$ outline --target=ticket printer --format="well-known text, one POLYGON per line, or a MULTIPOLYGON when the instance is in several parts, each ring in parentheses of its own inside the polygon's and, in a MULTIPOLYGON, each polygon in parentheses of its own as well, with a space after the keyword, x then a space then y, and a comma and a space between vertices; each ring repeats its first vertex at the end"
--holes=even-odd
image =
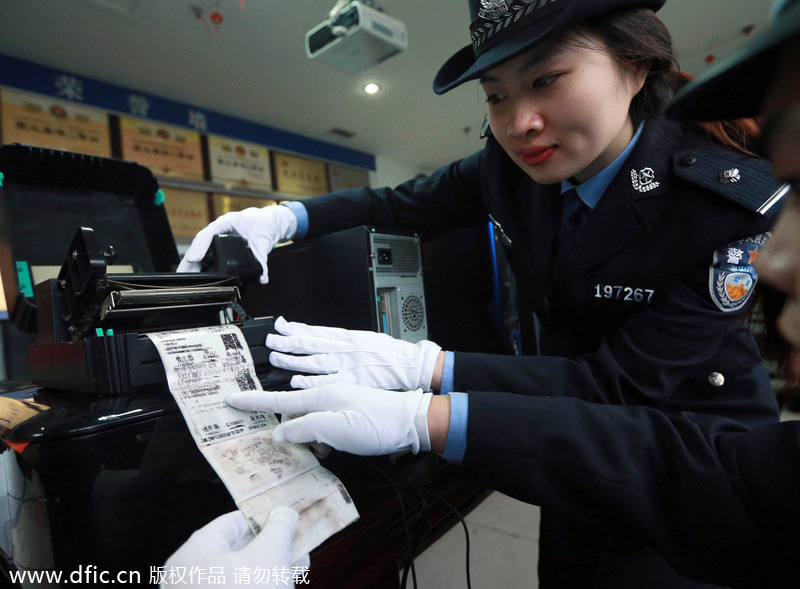
POLYGON ((165 373, 154 345, 146 336, 147 332, 203 327, 236 320, 247 342, 262 383, 267 387, 284 386, 288 379, 287 372, 269 366, 265 336, 273 330, 273 317, 251 318, 239 303, 241 282, 258 274, 257 266, 242 238, 235 236, 216 236, 208 258, 226 267, 232 275, 213 271, 186 274, 168 273, 112 274, 105 272, 114 252, 107 247, 100 249, 92 228, 80 227, 77 231, 57 278, 49 279, 35 286, 36 343, 28 349, 31 378, 38 385, 100 396, 128 394, 165 383, 165 373), (242 259, 253 263, 245 267, 238 258, 228 259, 232 252, 229 242, 236 242, 242 259), (225 249, 217 246, 221 243, 229 244, 225 249))

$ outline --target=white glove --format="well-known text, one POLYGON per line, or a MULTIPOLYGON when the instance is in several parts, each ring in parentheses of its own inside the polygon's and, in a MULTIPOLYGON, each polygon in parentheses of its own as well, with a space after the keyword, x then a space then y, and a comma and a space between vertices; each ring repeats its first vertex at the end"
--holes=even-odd
POLYGON ((415 454, 420 451, 430 451, 427 416, 432 394, 420 391, 389 391, 348 384, 332 384, 298 391, 267 392, 263 391, 247 391, 230 395, 226 399, 228 404, 236 408, 302 416, 276 426, 273 436, 276 441, 296 443, 323 442, 339 450, 359 455, 382 455, 410 449, 415 454))
POLYGON ((424 340, 414 344, 381 333, 308 325, 296 322, 288 322, 280 316, 273 325, 279 334, 269 334, 266 339, 266 346, 274 351, 269 356, 271 365, 292 371, 310 373, 318 376, 292 376, 290 383, 294 388, 308 388, 337 382, 352 383, 383 389, 413 390, 419 388, 430 390, 432 376, 441 347, 432 342, 424 340), (306 354, 303 356, 295 356, 290 354, 306 354))
POLYGON ((200 262, 208 250, 215 235, 234 232, 245 239, 254 255, 264 269, 260 281, 263 285, 268 283, 267 256, 277 242, 291 239, 297 231, 297 219, 292 210, 285 206, 279 205, 260 208, 251 207, 237 212, 230 212, 221 216, 197 233, 177 268, 177 272, 200 272, 200 262))
MULTIPOLYGON (((331 446, 323 443, 315 442, 310 442, 309 446, 311 450, 318 459, 323 459, 327 457, 332 450, 331 446)), ((281 414, 280 423, 287 423, 298 416, 285 414, 281 414)))
POLYGON ((230 512, 217 518, 195 532, 165 563, 161 588, 178 587, 206 588, 223 586, 234 587, 238 571, 245 570, 253 571, 257 566, 263 571, 269 570, 270 577, 266 578, 266 571, 261 581, 269 581, 268 586, 295 587, 294 579, 303 577, 297 574, 300 567, 308 567, 308 557, 301 559, 304 564, 292 563, 292 546, 298 514, 288 507, 279 507, 272 511, 263 529, 257 536, 253 535, 243 514, 239 511, 230 512))

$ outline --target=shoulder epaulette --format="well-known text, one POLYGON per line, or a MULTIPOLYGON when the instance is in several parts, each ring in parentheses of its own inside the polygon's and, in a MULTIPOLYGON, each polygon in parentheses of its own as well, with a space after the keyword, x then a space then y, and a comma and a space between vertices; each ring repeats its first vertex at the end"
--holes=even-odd
POLYGON ((719 153, 703 148, 698 148, 677 153, 673 157, 673 165, 675 176, 721 195, 751 210, 770 218, 776 215, 780 210, 780 202, 789 189, 789 185, 777 182, 766 167, 762 168, 744 161, 731 159, 729 151, 719 153))

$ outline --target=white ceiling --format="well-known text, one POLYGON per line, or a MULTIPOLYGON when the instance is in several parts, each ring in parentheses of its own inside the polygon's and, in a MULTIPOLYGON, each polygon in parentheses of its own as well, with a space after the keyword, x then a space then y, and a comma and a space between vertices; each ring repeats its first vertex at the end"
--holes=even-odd
MULTIPOLYGON (((336 0, 0 0, 0 53, 118 85, 301 134, 370 153, 421 170, 431 170, 481 148, 478 133, 485 107, 476 83, 467 84, 441 97, 434 95, 430 84, 441 63, 468 42, 468 12, 466 0, 376 0, 375 4, 407 25, 409 49, 356 76, 305 56, 304 34, 325 19, 336 0), (196 17, 192 7, 200 7, 207 15, 217 10, 225 20, 217 29, 196 17), (371 97, 360 91, 366 81, 376 81, 384 91, 371 97), (356 133, 348 140, 329 133, 333 127, 356 133), (130 10, 110 9, 107 4, 118 4, 130 10)), ((771 0, 669 0, 660 14, 673 31, 683 69, 696 74, 707 68, 705 57, 712 53, 718 60, 746 41, 741 29, 754 24, 753 36, 763 30, 771 0)))

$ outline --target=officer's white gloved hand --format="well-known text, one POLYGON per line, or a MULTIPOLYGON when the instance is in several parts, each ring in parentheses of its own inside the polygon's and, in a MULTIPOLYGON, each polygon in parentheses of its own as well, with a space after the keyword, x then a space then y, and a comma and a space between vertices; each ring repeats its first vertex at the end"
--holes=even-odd
POLYGON ((314 442, 326 443, 336 449, 358 455, 381 455, 408 450, 414 453, 430 450, 427 416, 432 394, 420 391, 388 391, 349 384, 331 384, 305 390, 272 392, 262 391, 247 391, 227 396, 227 404, 240 409, 262 411, 300 416, 277 426, 272 434, 277 442, 303 443, 314 442))
MULTIPOLYGON (((310 442, 308 445, 315 456, 319 459, 323 459, 327 457, 332 450, 331 446, 318 442, 310 442)), ((280 421, 282 423, 287 423, 299 416, 285 414, 281 414, 280 421)))
POLYGON ((276 243, 291 239, 295 235, 297 228, 297 217, 288 207, 279 205, 260 208, 251 207, 241 211, 227 213, 221 216, 197 233, 177 268, 177 272, 200 272, 200 263, 208 250, 215 235, 234 232, 244 238, 256 258, 261 264, 263 271, 260 282, 265 285, 268 281, 267 256, 276 243))
POLYGON ((239 570, 246 568, 251 571, 257 567, 271 572, 268 586, 295 587, 294 578, 303 576, 297 574, 297 567, 308 567, 309 561, 307 556, 296 563, 292 564, 292 547, 298 514, 288 507, 279 507, 272 511, 263 529, 257 536, 253 535, 243 514, 239 511, 230 512, 217 518, 195 532, 165 563, 161 588, 181 587, 204 588, 224 586, 233 587, 239 570))
POLYGON ((430 390, 432 376, 441 347, 434 343, 426 340, 415 343, 406 342, 381 333, 308 325, 296 322, 288 322, 280 316, 274 324, 277 334, 269 334, 266 339, 266 346, 274 351, 269 355, 270 363, 274 366, 297 372, 309 373, 316 376, 294 375, 289 383, 296 388, 308 388, 337 382, 354 383, 384 389, 412 390, 418 388, 430 390))

